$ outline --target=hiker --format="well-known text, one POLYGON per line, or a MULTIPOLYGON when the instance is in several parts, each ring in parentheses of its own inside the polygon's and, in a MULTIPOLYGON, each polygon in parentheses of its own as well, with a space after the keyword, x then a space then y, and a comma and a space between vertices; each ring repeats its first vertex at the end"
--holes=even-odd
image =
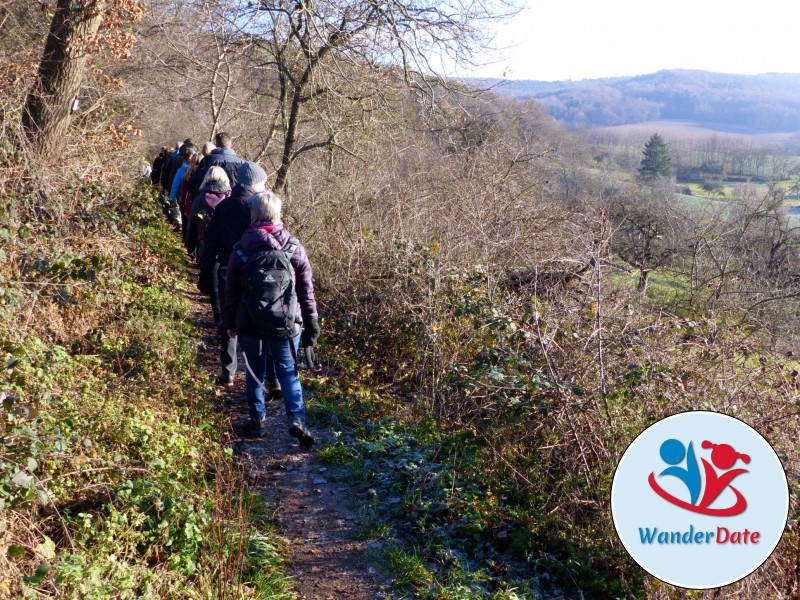
POLYGON ((271 359, 281 385, 290 434, 298 439, 301 446, 308 448, 316 442, 306 426, 301 382, 298 375, 297 358, 301 336, 304 346, 311 347, 316 345, 320 333, 310 262, 303 245, 284 228, 281 219, 282 200, 271 191, 256 193, 250 200, 251 225, 234 249, 229 259, 224 316, 229 337, 239 336, 246 364, 246 388, 250 414, 249 428, 254 437, 266 434, 265 401, 265 382, 267 366, 271 359))
POLYGON ((161 172, 168 153, 166 146, 162 146, 160 151, 154 160, 151 167, 150 179, 153 186, 157 186, 160 181, 161 172))
POLYGON ((166 195, 169 195, 172 189, 176 173, 183 164, 184 155, 187 149, 194 148, 194 145, 189 137, 179 146, 177 155, 169 159, 164 168, 164 172, 162 174, 162 186, 166 195))
MULTIPOLYGON (((195 254, 198 262, 201 260, 205 243, 206 230, 217 206, 231 194, 229 182, 227 175, 221 167, 212 167, 208 171, 201 187, 201 193, 195 198, 188 218, 185 244, 189 255, 195 254)), ((222 308, 220 300, 219 281, 218 275, 219 263, 215 262, 212 274, 211 302, 214 321, 218 331, 222 328, 222 308)))
MULTIPOLYGON (((195 175, 200 168, 200 164, 205 157, 210 155, 212 151, 217 147, 211 142, 205 142, 202 147, 200 154, 195 156, 193 164, 186 171, 181 187, 181 197, 182 209, 187 221, 191 212, 191 208, 198 195, 201 193, 200 188, 193 194, 191 188, 191 183, 195 175)), ((226 177, 230 190, 230 179, 226 177)), ((184 238, 186 241, 186 232, 184 229, 184 238)))
POLYGON ((191 208, 194 198, 190 195, 189 188, 189 183, 196 172, 202 157, 202 152, 196 152, 191 158, 182 176, 178 190, 177 199, 183 220, 183 230, 182 234, 184 239, 186 234, 186 226, 191 208))
POLYGON ((172 185, 170 187, 169 198, 171 202, 177 204, 181 181, 185 172, 189 166, 193 158, 198 153, 197 149, 191 146, 181 148, 181 154, 182 162, 178 167, 173 177, 172 185))
MULTIPOLYGON (((233 247, 250 225, 249 198, 256 193, 266 191, 267 173, 255 163, 246 162, 239 166, 237 173, 238 183, 233 187, 231 195, 216 206, 214 214, 205 231, 205 242, 200 267, 200 276, 197 287, 204 293, 211 294, 215 283, 218 287, 221 305, 225 306, 225 281, 228 263, 233 247)), ((221 363, 221 372, 217 380, 217 385, 232 386, 237 366, 236 347, 237 341, 235 336, 230 337, 224 325, 220 324, 219 335, 221 339, 220 359, 221 363)))
POLYGON ((236 154, 232 147, 233 143, 232 136, 225 132, 220 132, 215 135, 214 142, 217 147, 211 150, 210 154, 202 159, 198 168, 189 185, 189 193, 194 198, 198 193, 206 172, 211 166, 218 166, 223 168, 228 176, 232 189, 238 184, 237 173, 238 169, 245 161, 236 154))
POLYGON ((232 193, 227 175, 221 167, 212 167, 207 172, 200 189, 200 193, 195 197, 188 213, 187 228, 184 242, 189 256, 194 255, 199 264, 202 258, 206 235, 206 230, 217 206, 232 193))
POLYGON ((173 151, 168 151, 162 164, 158 182, 161 187, 161 193, 159 196, 159 201, 164 215, 169 218, 171 211, 170 203, 168 198, 169 190, 166 185, 167 175, 168 171, 173 160, 178 159, 180 154, 181 142, 176 142, 173 151))
POLYGON ((201 148, 201 153, 202 155, 201 159, 205 157, 210 155, 216 148, 216 147, 213 143, 209 141, 210 142, 205 142, 201 148))
POLYGON ((176 142, 173 151, 168 154, 162 167, 160 178, 160 182, 162 190, 167 196, 169 192, 168 181, 168 174, 171 168, 173 161, 179 158, 180 152, 182 146, 182 142, 176 142))
POLYGON ((198 152, 195 147, 183 145, 181 149, 181 155, 182 161, 172 177, 172 183, 169 194, 169 198, 171 210, 170 215, 170 219, 177 223, 183 224, 182 216, 179 204, 179 195, 181 183, 185 172, 198 152))

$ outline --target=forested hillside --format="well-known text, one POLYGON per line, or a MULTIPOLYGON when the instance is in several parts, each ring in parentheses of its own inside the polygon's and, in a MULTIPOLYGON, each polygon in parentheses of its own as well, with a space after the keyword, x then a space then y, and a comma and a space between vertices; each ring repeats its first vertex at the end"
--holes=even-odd
MULTIPOLYGON (((251 475, 261 457, 242 430, 235 394, 212 384, 213 361, 198 332, 203 310, 192 262, 161 212, 158 191, 142 173, 162 148, 191 137, 197 145, 229 131, 236 154, 264 166, 270 187, 283 198, 285 226, 302 241, 313 266, 321 328, 318 370, 304 373, 310 427, 320 435, 313 459, 348 492, 332 499, 355 512, 368 561, 389 597, 446 600, 572 598, 795 598, 800 594, 798 326, 800 322, 800 231, 786 209, 799 183, 787 162, 768 169, 740 148, 742 170, 759 167, 713 200, 677 192, 671 176, 641 177, 639 142, 582 138, 546 113, 551 101, 518 100, 432 76, 428 59, 434 50, 465 59, 481 50, 480 26, 494 15, 469 3, 358 3, 220 0, 31 3, 13 0, 0 5, 0 190, 0 360, 0 598, 293 598, 301 582, 287 578, 287 546, 308 544, 315 530, 287 540, 279 505, 257 490, 251 475), (660 418, 690 409, 723 412, 749 423, 773 444, 789 477, 792 495, 788 529, 773 556, 750 576, 723 589, 687 592, 651 577, 627 555, 614 530, 608 502, 615 465, 634 437, 660 418), (77 36, 59 52, 45 52, 70 30, 77 36), (63 18, 91 25, 93 30, 63 29, 63 18), (66 61, 77 78, 50 77, 66 61)), ((684 97, 698 115, 702 106, 730 106, 731 89, 700 73, 688 88, 677 73, 630 84, 644 113, 663 96, 684 97)), ((733 150, 668 147, 684 161, 664 167, 704 168, 739 157, 733 150)), ((763 114, 742 102, 730 123, 763 114)), ((779 121, 758 124, 766 129, 792 123, 794 107, 779 121)), ((322 560, 315 567, 335 583, 338 572, 322 560)))
POLYGON ((663 120, 687 121, 718 130, 742 133, 793 132, 800 130, 800 75, 773 73, 758 75, 739 75, 687 70, 669 70, 646 75, 590 80, 553 82, 488 80, 499 95, 522 99, 535 98, 541 102, 553 117, 573 126, 598 127, 663 120))

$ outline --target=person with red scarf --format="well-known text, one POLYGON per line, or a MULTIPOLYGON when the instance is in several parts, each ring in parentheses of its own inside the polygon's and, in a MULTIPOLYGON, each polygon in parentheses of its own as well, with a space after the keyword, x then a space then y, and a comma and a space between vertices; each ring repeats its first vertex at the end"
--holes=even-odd
POLYGON ((251 226, 242 236, 240 242, 230 256, 227 270, 224 317, 229 337, 238 336, 246 361, 246 385, 250 416, 249 426, 253 435, 260 436, 266 434, 265 403, 267 389, 265 383, 268 368, 272 363, 281 386, 290 435, 297 437, 302 447, 310 447, 315 440, 306 426, 302 388, 297 367, 297 357, 301 338, 305 347, 315 347, 320 333, 311 266, 306 250, 284 227, 281 218, 282 201, 276 194, 266 191, 253 195, 250 199, 251 226), (290 264, 293 271, 296 296, 295 319, 285 330, 266 335, 260 331, 248 308, 246 298, 247 285, 245 264, 248 259, 259 253, 285 249, 291 246, 290 264))

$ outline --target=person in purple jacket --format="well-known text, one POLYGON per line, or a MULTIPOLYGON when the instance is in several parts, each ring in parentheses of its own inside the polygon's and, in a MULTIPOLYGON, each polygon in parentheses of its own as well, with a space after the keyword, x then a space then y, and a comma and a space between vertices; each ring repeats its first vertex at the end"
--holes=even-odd
POLYGON ((250 414, 250 430, 254 436, 263 436, 266 432, 265 405, 265 382, 268 366, 271 360, 281 386, 291 435, 297 437, 302 447, 311 447, 315 440, 306 426, 302 387, 298 376, 297 357, 301 337, 305 347, 315 347, 320 333, 310 262, 305 249, 283 226, 281 219, 282 200, 275 194, 268 191, 254 194, 250 199, 251 226, 242 236, 237 248, 230 256, 225 287, 225 323, 230 337, 238 336, 246 361, 246 388, 250 414), (285 249, 292 245, 290 264, 293 271, 297 301, 295 321, 284 336, 280 334, 265 336, 258 332, 246 305, 246 261, 257 253, 285 249))

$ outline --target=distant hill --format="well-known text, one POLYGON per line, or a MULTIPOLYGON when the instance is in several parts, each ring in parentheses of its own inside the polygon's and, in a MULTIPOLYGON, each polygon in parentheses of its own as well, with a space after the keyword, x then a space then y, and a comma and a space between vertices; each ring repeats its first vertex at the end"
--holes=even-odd
POLYGON ((786 74, 738 75, 689 70, 668 70, 647 75, 575 81, 547 82, 537 81, 471 80, 469 82, 495 86, 494 91, 500 95, 522 99, 536 98, 547 108, 552 116, 573 126, 604 127, 663 120, 687 121, 716 130, 750 134, 800 131, 800 74, 786 74))

